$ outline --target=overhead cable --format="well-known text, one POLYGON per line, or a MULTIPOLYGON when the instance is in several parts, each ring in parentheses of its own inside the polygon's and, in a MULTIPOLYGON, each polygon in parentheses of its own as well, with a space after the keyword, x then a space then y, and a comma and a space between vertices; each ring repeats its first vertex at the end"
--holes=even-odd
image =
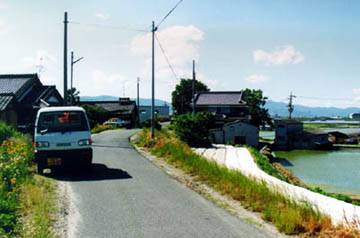
POLYGON ((165 20, 177 7, 183 0, 181 0, 167 13, 169 14, 166 14, 164 18, 160 21, 156 27, 157 29, 161 23, 165 21, 165 20))
POLYGON ((162 46, 156 33, 154 34, 160 48, 163 54, 165 59, 166 59, 167 63, 173 74, 176 80, 178 80, 178 78, 174 70, 174 69, 170 63, 170 62, 165 52, 165 51, 162 46))
POLYGON ((130 31, 143 32, 151 32, 150 30, 138 29, 134 29, 120 26, 108 25, 104 24, 100 24, 92 23, 94 24, 86 23, 82 23, 74 21, 69 21, 70 24, 74 24, 81 25, 89 26, 99 28, 104 28, 118 30, 130 31))

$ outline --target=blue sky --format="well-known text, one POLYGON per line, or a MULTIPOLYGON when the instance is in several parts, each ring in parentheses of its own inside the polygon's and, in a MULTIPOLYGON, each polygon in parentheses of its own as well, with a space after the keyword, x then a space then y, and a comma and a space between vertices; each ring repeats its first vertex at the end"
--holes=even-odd
MULTIPOLYGON (((292 91, 296 96, 295 104, 319 106, 360 107, 360 86, 358 82, 360 71, 359 41, 360 37, 359 1, 305 0, 286 0, 268 1, 252 0, 196 1, 184 0, 172 14, 160 25, 157 35, 175 72, 176 78, 169 68, 158 44, 156 48, 156 98, 170 101, 172 92, 179 78, 191 78, 192 60, 196 59, 197 77, 213 90, 240 90, 246 88, 262 89, 269 98, 276 101, 284 101, 292 91)), ((62 94, 63 60, 63 22, 64 11, 68 11, 70 23, 69 30, 68 47, 75 52, 75 58, 83 56, 83 60, 74 65, 74 86, 78 88, 83 96, 95 95, 136 96, 136 78, 140 77, 141 96, 145 98, 151 97, 151 42, 150 33, 152 19, 157 24, 179 0, 132 1, 128 0, 57 1, 39 0, 30 1, 22 0, 0 0, 0 73, 29 73, 40 72, 40 79, 45 84, 55 84, 62 94)))

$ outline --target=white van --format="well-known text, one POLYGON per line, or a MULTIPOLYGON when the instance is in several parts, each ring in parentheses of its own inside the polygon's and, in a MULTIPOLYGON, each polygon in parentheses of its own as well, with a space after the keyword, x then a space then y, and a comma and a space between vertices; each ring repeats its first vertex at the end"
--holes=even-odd
POLYGON ((35 152, 35 157, 37 164, 37 171, 39 174, 43 174, 43 169, 58 166, 80 166, 87 170, 91 169, 92 161, 92 150, 91 145, 92 143, 90 129, 88 119, 85 111, 82 107, 69 106, 67 107, 52 107, 42 108, 38 111, 35 123, 35 132, 34 136, 35 152))

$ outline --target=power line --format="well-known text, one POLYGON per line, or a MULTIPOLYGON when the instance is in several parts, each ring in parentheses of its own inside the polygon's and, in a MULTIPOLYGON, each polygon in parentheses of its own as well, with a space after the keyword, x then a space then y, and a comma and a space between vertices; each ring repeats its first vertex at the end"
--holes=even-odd
POLYGON ((176 80, 178 80, 178 78, 171 64, 170 63, 170 62, 165 52, 165 51, 162 46, 156 33, 155 32, 155 37, 162 52, 166 60, 168 65, 172 72, 176 80))
POLYGON ((121 26, 109 25, 102 24, 90 23, 82 23, 74 21, 69 21, 70 24, 81 25, 89 26, 99 28, 105 29, 104 28, 116 30, 132 31, 141 32, 152 32, 149 30, 139 29, 135 29, 121 26))
POLYGON ((303 96, 299 96, 299 95, 296 97, 301 98, 307 99, 322 100, 332 100, 345 101, 354 100, 351 98, 327 98, 315 97, 303 96))
POLYGON ((169 14, 166 14, 164 18, 160 21, 156 27, 157 29, 159 27, 161 23, 165 21, 165 20, 177 7, 183 0, 181 0, 167 13, 169 14))

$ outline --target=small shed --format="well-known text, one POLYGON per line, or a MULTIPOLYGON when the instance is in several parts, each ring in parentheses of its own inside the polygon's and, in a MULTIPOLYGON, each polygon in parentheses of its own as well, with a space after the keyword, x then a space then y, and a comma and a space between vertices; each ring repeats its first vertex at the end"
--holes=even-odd
POLYGON ((239 121, 235 121, 233 122, 227 123, 222 126, 222 128, 210 130, 210 134, 212 143, 219 144, 225 144, 229 142, 233 144, 246 144, 256 148, 258 146, 259 134, 258 128, 252 125, 239 121))

